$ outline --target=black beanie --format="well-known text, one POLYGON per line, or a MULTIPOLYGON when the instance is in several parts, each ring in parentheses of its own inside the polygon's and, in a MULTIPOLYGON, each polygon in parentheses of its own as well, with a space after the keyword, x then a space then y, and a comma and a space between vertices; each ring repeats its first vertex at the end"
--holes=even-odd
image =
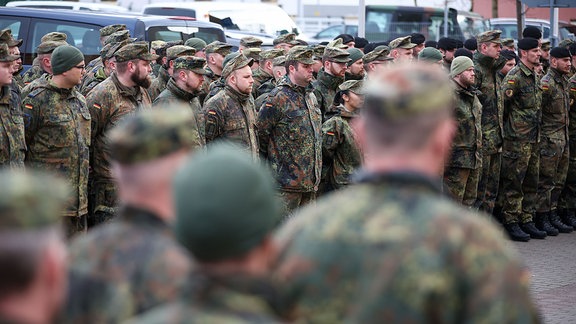
POLYGON ((355 43, 355 47, 358 48, 364 48, 367 44, 368 46, 368 41, 364 38, 360 37, 355 37, 354 39, 355 43))
POLYGON ((464 43, 464 48, 468 49, 469 50, 477 50, 477 42, 476 38, 468 38, 464 43))
POLYGON ((437 44, 437 49, 452 50, 460 47, 457 45, 459 45, 457 40, 455 39, 445 37, 441 37, 443 38, 440 38, 437 44))
POLYGON ((463 48, 458 48, 454 53, 454 57, 465 56, 470 57, 468 58, 473 59, 473 55, 472 52, 467 49, 463 48))
POLYGON ((556 58, 562 58, 571 57, 570 52, 569 50, 564 47, 555 47, 550 50, 550 56, 556 58))
POLYGON ((526 26, 523 31, 522 34, 524 38, 531 38, 538 39, 542 38, 542 33, 538 27, 528 25, 530 26, 526 26))
POLYGON ((517 60, 517 56, 515 52, 513 51, 507 50, 503 50, 500 52, 500 56, 504 57, 507 61, 513 59, 517 60))
POLYGON ((423 44, 425 41, 425 37, 423 34, 417 33, 412 33, 411 36, 411 42, 418 45, 423 44))
POLYGON ((528 38, 524 38, 518 41, 518 48, 522 50, 530 50, 538 47, 539 45, 538 39, 527 37, 528 38))
POLYGON ((437 48, 437 42, 432 40, 429 40, 425 42, 425 47, 428 47, 437 48))

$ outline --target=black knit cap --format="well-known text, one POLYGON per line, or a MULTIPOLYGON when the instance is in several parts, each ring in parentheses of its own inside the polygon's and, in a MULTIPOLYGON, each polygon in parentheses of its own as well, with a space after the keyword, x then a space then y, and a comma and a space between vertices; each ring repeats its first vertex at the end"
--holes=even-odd
POLYGON ((524 38, 531 38, 538 39, 542 38, 542 33, 540 29, 538 27, 528 25, 530 26, 526 26, 523 31, 522 34, 524 38))
POLYGON ((477 50, 477 42, 476 38, 468 38, 464 43, 464 48, 468 49, 469 50, 477 50))
POLYGON ((429 40, 425 42, 425 47, 428 47, 437 48, 437 42, 432 40, 429 40))
POLYGON ((473 53, 467 49, 463 48, 458 48, 454 53, 454 57, 465 56, 470 57, 468 58, 473 59, 473 53))
POLYGON ((412 33, 411 36, 411 42, 418 45, 423 44, 425 41, 425 37, 423 34, 417 33, 412 33))
POLYGON ((507 61, 513 59, 517 60, 517 56, 515 52, 510 50, 503 50, 500 52, 500 56, 504 57, 507 61))
POLYGON ((571 57, 570 51, 564 47, 555 47, 550 50, 550 56, 556 58, 562 58, 571 57))
POLYGON ((437 47, 438 49, 451 50, 458 48, 459 48, 458 44, 459 45, 457 40, 455 39, 450 38, 446 37, 443 37, 438 40, 437 47))
POLYGON ((364 48, 368 43, 367 39, 362 37, 355 37, 354 39, 355 43, 355 47, 358 48, 364 48))
POLYGON ((341 34, 337 36, 333 39, 335 40, 339 38, 342 39, 342 43, 344 44, 355 41, 353 36, 349 34, 341 34))
POLYGON ((529 50, 540 47, 539 46, 539 44, 538 39, 527 37, 528 38, 524 38, 518 41, 518 48, 522 50, 529 50))

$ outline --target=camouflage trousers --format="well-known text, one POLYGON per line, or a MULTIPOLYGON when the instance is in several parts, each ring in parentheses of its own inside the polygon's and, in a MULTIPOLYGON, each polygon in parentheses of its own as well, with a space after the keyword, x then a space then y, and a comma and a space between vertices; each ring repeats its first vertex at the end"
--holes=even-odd
POLYGON ((569 138, 569 159, 568 166, 567 175, 559 200, 558 207, 561 209, 576 209, 576 138, 569 138))
POLYGON ((91 215, 92 219, 89 222, 94 226, 100 224, 112 219, 116 211, 116 206, 118 205, 117 190, 115 183, 109 180, 105 181, 99 180, 93 182, 93 196, 94 201, 91 205, 95 207, 91 215))
POLYGON ((70 216, 66 216, 62 217, 62 222, 66 236, 69 240, 79 234, 86 233, 87 231, 87 219, 86 214, 82 216, 76 217, 70 216))
POLYGON ((468 207, 473 207, 475 204, 477 196, 477 190, 481 168, 472 169, 453 167, 446 167, 444 170, 444 184, 453 198, 459 203, 468 207))
POLYGON ((502 215, 504 224, 514 223, 518 222, 522 223, 531 222, 536 211, 536 203, 540 156, 537 143, 521 143, 505 140, 503 146, 501 176, 501 183, 502 215))
POLYGON ((296 192, 280 191, 280 196, 284 203, 284 218, 286 219, 290 217, 293 212, 297 209, 302 207, 316 200, 316 192, 296 192))
POLYGON ((502 154, 498 152, 494 153, 489 153, 483 152, 482 157, 482 167, 479 179, 477 191, 477 198, 475 204, 478 209, 486 212, 492 214, 495 206, 498 194, 502 159, 501 156, 502 154))
POLYGON ((559 197, 564 185, 567 176, 569 160, 569 150, 565 139, 556 139, 543 137, 539 145, 540 151, 540 161, 538 187, 537 212, 546 212, 557 209, 559 197))

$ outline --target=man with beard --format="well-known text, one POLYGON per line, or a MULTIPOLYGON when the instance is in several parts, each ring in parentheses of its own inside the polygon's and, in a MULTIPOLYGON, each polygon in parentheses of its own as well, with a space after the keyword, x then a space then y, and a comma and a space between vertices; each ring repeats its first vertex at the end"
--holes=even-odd
POLYGON ((516 66, 518 58, 517 57, 516 53, 512 51, 503 49, 500 53, 500 55, 505 61, 504 65, 503 66, 498 72, 498 78, 502 81, 509 71, 515 66, 516 66))
POLYGON ((377 79, 380 74, 385 70, 387 65, 393 61, 393 58, 389 57, 390 51, 390 47, 383 45, 377 47, 373 50, 363 56, 362 60, 364 65, 364 69, 366 74, 366 79, 377 79))
POLYGON ((346 50, 336 47, 326 47, 322 58, 323 66, 318 73, 317 80, 312 83, 314 90, 314 94, 318 102, 321 111, 323 115, 323 121, 325 119, 330 107, 332 106, 333 100, 339 85, 344 82, 344 77, 346 72, 347 64, 350 60, 350 55, 346 50))
POLYGON ((411 61, 413 58, 413 48, 417 46, 417 44, 412 43, 409 35, 404 37, 396 38, 390 42, 389 46, 391 50, 390 55, 394 60, 395 63, 406 61, 411 61))
POLYGON ((354 80, 363 80, 365 73, 363 61, 362 59, 364 55, 362 51, 356 48, 348 48, 347 51, 350 55, 350 60, 347 64, 347 67, 345 75, 345 81, 354 80))
POLYGON ((225 88, 207 101, 204 106, 205 116, 206 143, 218 140, 226 140, 239 144, 249 152, 255 160, 258 158, 258 143, 255 126, 255 117, 254 100, 251 95, 253 83, 252 72, 251 68, 252 60, 247 58, 242 53, 236 52, 228 55, 225 59, 224 68, 222 72, 222 77, 226 82, 225 88))
POLYGON ((112 178, 110 167, 109 151, 106 145, 107 139, 107 131, 111 128, 123 117, 136 111, 149 109, 151 105, 151 100, 146 90, 151 84, 150 76, 151 70, 150 62, 155 60, 158 56, 150 53, 147 42, 136 42, 124 46, 114 54, 116 61, 116 71, 108 78, 93 89, 88 95, 86 99, 92 118, 91 160, 94 201, 91 222, 96 225, 109 219, 114 215, 117 204, 116 187, 112 178))
POLYGON ((450 66, 454 57, 455 50, 458 48, 458 40, 446 37, 443 37, 438 40, 437 47, 443 54, 443 64, 447 71, 450 71, 450 66))
POLYGON ((425 48, 425 42, 426 40, 424 35, 420 33, 412 33, 411 36, 411 42, 417 45, 413 48, 413 60, 417 60, 418 58, 419 53, 425 48))
POLYGON ((196 51, 194 48, 183 45, 175 45, 166 49, 166 59, 165 61, 159 70, 158 76, 153 80, 150 86, 147 90, 150 96, 151 100, 153 100, 165 89, 168 82, 174 71, 173 67, 174 65, 174 61, 177 57, 194 55, 196 51))
POLYGON ((542 55, 540 59, 540 63, 542 64, 543 69, 543 73, 546 74, 547 73, 550 66, 550 58, 551 60, 550 54, 551 48, 551 44, 550 40, 545 40, 547 41, 542 41, 541 46, 541 53, 542 55))

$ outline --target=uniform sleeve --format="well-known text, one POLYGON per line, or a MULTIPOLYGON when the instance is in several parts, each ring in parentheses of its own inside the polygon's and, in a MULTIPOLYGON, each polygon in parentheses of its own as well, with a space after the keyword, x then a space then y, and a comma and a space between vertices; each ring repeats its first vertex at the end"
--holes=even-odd
POLYGON ((323 156, 324 160, 332 160, 334 157, 335 151, 342 141, 341 136, 341 132, 339 124, 335 118, 331 118, 324 123, 322 127, 322 140, 323 156))
POLYGON ((223 134, 223 130, 224 120, 222 112, 219 106, 220 104, 219 100, 211 100, 209 99, 206 103, 204 108, 205 114, 205 132, 206 142, 208 143, 215 140, 223 134))
POLYGON ((282 103, 277 101, 277 96, 270 95, 267 100, 262 106, 259 111, 256 123, 256 127, 258 132, 258 136, 260 151, 264 158, 266 158, 268 154, 268 147, 271 133, 278 123, 281 116, 281 112, 278 106, 282 103))
POLYGON ((516 93, 518 88, 518 85, 519 81, 516 74, 514 74, 508 73, 506 77, 504 79, 502 83, 502 91, 504 95, 504 102, 506 102, 512 99, 516 93))
POLYGON ((25 137, 26 145, 29 147, 39 127, 42 123, 41 106, 36 98, 32 92, 31 94, 23 98, 22 103, 22 108, 25 130, 25 137))
POLYGON ((103 109, 103 105, 105 105, 99 96, 95 95, 94 92, 90 92, 86 98, 87 106, 89 109, 91 117, 91 143, 95 143, 95 138, 102 135, 105 124, 105 109, 103 109))
POLYGON ((549 79, 545 76, 540 82, 540 87, 542 91, 542 107, 547 107, 552 104, 552 98, 553 94, 552 92, 556 90, 555 87, 556 85, 551 83, 549 79))

